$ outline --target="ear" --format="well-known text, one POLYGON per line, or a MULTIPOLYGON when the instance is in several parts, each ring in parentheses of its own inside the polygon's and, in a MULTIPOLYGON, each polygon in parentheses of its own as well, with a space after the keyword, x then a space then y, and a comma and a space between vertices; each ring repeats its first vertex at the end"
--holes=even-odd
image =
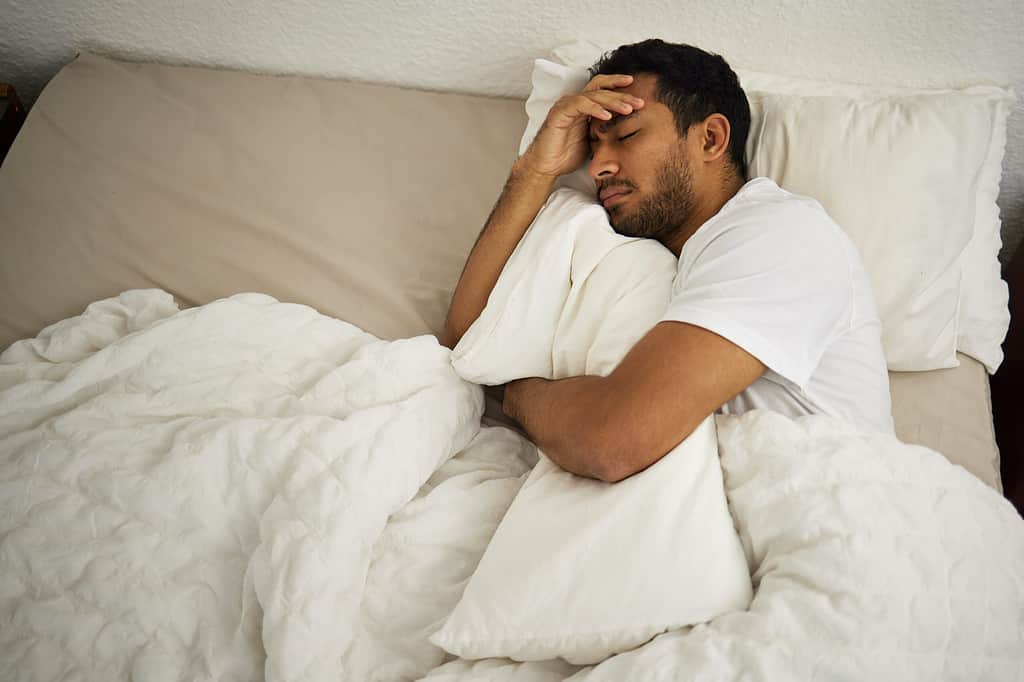
POLYGON ((723 157, 728 150, 731 133, 731 127, 727 118, 718 112, 708 116, 698 128, 701 134, 700 142, 701 146, 700 152, 704 162, 711 162, 723 157))

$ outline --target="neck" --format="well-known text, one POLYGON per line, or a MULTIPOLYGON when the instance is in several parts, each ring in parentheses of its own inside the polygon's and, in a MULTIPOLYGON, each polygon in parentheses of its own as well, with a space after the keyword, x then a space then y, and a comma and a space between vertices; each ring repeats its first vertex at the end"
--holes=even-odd
POLYGON ((678 258, 684 245, 702 225, 718 213, 721 209, 732 197, 736 195, 746 181, 734 174, 723 186, 716 178, 713 189, 705 192, 695 192, 695 204, 694 209, 670 242, 665 244, 678 258))

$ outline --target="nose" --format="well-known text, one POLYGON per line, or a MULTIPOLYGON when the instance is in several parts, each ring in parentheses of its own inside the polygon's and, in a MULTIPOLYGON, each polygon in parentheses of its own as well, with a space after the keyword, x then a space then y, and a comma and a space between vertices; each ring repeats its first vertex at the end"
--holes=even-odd
POLYGON ((611 154, 607 148, 598 146, 594 148, 592 160, 589 165, 588 171, 591 177, 596 181, 610 178, 615 176, 619 171, 619 165, 613 154, 611 154))

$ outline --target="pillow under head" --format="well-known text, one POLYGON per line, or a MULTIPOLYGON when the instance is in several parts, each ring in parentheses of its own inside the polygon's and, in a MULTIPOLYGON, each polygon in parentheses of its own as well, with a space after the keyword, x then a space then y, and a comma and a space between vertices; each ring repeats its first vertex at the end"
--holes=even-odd
MULTIPOLYGON (((916 371, 957 366, 957 350, 981 360, 993 373, 1002 360, 1001 344, 1008 328, 1007 289, 1000 276, 998 191, 1012 91, 993 86, 976 86, 960 90, 881 88, 810 81, 737 70, 751 104, 752 121, 746 149, 750 176, 766 175, 786 190, 816 198, 857 245, 870 279, 882 327, 884 349, 889 370, 916 371)), ((534 137, 552 104, 563 94, 580 91, 589 79, 588 69, 606 50, 586 40, 554 48, 552 60, 536 59, 527 110, 529 121, 520 144, 520 154, 534 137)), ((594 192, 594 182, 583 167, 559 179, 560 185, 594 192)))

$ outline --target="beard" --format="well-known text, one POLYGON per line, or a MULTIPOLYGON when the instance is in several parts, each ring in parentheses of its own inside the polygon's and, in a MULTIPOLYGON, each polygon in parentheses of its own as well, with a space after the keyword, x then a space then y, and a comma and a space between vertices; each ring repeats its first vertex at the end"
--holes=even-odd
MULTIPOLYGON (((641 200, 632 212, 616 217, 612 214, 612 226, 617 233, 631 237, 651 238, 666 244, 680 230, 686 219, 694 210, 694 198, 692 176, 688 167, 679 153, 673 151, 659 169, 656 179, 654 192, 641 200)), ((611 208, 611 212, 624 210, 620 206, 611 208)))

